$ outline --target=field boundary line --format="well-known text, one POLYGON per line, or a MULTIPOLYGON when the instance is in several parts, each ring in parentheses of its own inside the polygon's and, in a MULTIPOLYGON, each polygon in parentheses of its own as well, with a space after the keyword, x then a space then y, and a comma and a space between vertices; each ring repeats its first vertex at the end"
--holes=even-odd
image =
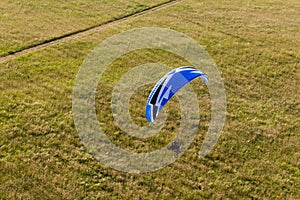
POLYGON ((83 29, 75 31, 59 36, 46 40, 40 42, 23 48, 19 50, 0 56, 0 63, 31 53, 40 49, 43 49, 63 42, 69 40, 84 36, 98 31, 102 29, 128 20, 139 16, 147 14, 154 11, 162 9, 183 1, 184 0, 170 0, 166 2, 165 2, 146 8, 142 10, 138 11, 119 17, 120 18, 110 20, 100 24, 83 29))

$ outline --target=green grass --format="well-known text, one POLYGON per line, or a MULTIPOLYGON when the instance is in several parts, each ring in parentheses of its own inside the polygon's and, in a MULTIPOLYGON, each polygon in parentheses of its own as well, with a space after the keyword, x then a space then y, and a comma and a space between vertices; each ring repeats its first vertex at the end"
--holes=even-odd
MULTIPOLYGON (((299 94, 300 70, 299 61, 300 57, 299 14, 300 5, 296 0, 258 1, 231 1, 219 0, 215 2, 207 1, 186 0, 174 6, 133 19, 113 27, 106 28, 83 38, 79 38, 26 55, 0 64, 0 198, 7 199, 182 199, 300 199, 300 169, 299 165, 300 149, 300 98, 299 94), (210 120, 209 109, 209 96, 206 88, 200 81, 193 84, 201 103, 201 119, 199 132, 189 150, 174 163, 161 170, 145 174, 132 174, 116 171, 100 163, 89 154, 79 139, 72 117, 72 90, 76 75, 83 60, 95 46, 106 38, 122 31, 145 26, 167 27, 184 33, 195 39, 206 49, 217 64, 225 85, 227 97, 227 118, 223 132, 212 153, 206 159, 199 159, 197 155, 210 120)), ((178 118, 176 112, 178 103, 175 98, 167 108, 170 112, 169 123, 163 132, 152 138, 144 140, 134 139, 123 133, 113 124, 109 107, 110 92, 119 77, 133 66, 148 62, 163 62, 173 67, 186 63, 184 60, 165 52, 144 50, 131 53, 119 59, 111 65, 102 82, 99 83, 96 108, 100 123, 104 116, 108 121, 105 125, 106 133, 113 142, 128 150, 141 152, 159 148, 171 140, 178 118), (120 63, 128 67, 120 69, 120 63)), ((133 96, 130 104, 136 107, 131 114, 137 123, 146 124, 140 113, 143 109, 147 93, 151 87, 145 86, 133 96)), ((31 27, 27 30, 36 30, 31 27)))
POLYGON ((0 56, 6 55, 10 53, 18 51, 30 46, 36 45, 55 38, 102 24, 143 10, 162 3, 167 2, 162 0, 144 0, 140 1, 134 0, 130 1, 118 0, 111 1, 107 0, 95 1, 90 0, 86 1, 81 0, 75 1, 58 1, 54 0, 44 1, 34 0, 28 1, 24 0, 18 1, 2 0, 0 4, 0 56))

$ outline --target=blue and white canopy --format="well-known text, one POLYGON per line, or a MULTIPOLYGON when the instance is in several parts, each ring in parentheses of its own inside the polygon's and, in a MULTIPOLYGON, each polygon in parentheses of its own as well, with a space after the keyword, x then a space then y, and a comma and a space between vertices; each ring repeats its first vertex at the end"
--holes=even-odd
POLYGON ((173 95, 185 85, 194 79, 200 76, 205 83, 209 82, 208 81, 208 76, 200 71, 192 67, 188 66, 183 66, 173 70, 168 73, 162 78, 161 78, 152 90, 148 98, 148 100, 146 106, 146 117, 149 122, 153 122, 166 103, 173 97, 173 95))

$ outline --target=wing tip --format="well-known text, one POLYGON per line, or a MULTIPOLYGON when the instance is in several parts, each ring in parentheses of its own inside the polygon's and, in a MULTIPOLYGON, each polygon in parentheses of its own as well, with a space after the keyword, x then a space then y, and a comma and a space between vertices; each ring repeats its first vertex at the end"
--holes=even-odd
POLYGON ((204 73, 201 75, 202 80, 206 83, 210 82, 209 81, 208 75, 204 73))
POLYGON ((153 122, 153 118, 151 116, 152 110, 152 106, 149 104, 147 104, 146 107, 146 113, 145 111, 146 118, 148 122, 153 122))

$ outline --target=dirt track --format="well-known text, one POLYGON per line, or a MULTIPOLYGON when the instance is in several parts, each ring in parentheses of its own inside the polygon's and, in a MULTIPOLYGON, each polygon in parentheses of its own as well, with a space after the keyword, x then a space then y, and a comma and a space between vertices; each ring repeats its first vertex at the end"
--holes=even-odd
POLYGON ((138 12, 129 14, 117 19, 112 20, 98 25, 73 32, 44 41, 41 42, 24 48, 6 55, 0 57, 0 63, 16 58, 35 51, 41 49, 61 43, 68 40, 73 39, 87 35, 92 34, 90 33, 96 32, 102 29, 122 22, 143 15, 171 6, 184 0, 171 0, 167 2, 157 5, 150 7, 138 12))

